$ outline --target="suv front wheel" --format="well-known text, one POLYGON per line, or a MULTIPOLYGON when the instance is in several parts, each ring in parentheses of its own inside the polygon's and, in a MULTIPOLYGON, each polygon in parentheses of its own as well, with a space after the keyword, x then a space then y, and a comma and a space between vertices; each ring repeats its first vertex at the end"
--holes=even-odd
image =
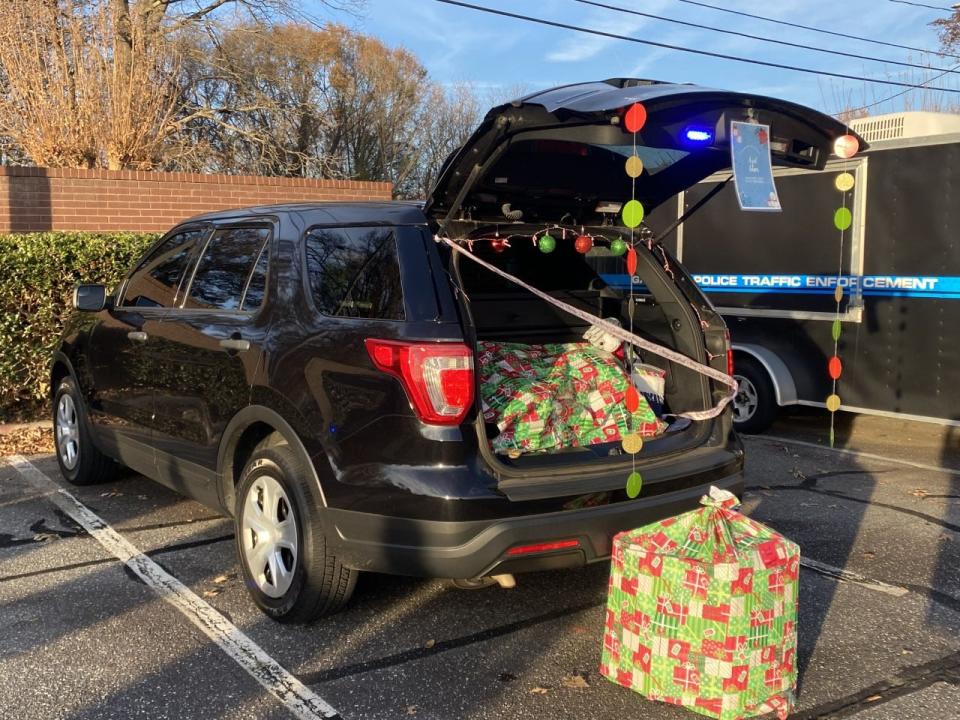
POLYGON ((243 471, 237 495, 235 518, 235 533, 240 564, 247 587, 257 605, 272 618, 285 622, 307 622, 340 609, 351 597, 359 571, 346 567, 327 550, 322 525, 312 504, 306 482, 308 475, 301 461, 289 446, 284 444, 266 447, 256 451, 243 471))
POLYGON ((119 467, 116 462, 99 451, 92 441, 90 428, 84 408, 82 399, 72 378, 67 376, 61 380, 54 396, 53 409, 53 426, 57 460, 62 476, 73 485, 81 486, 110 481, 116 478, 119 467))

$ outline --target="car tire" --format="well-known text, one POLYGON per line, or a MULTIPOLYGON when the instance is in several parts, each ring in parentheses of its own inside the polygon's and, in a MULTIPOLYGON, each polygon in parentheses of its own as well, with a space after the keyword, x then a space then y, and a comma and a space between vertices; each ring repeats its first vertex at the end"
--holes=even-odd
POLYGON ((733 376, 739 384, 737 395, 733 402, 734 410, 734 426, 737 431, 747 434, 759 433, 769 428, 775 419, 778 408, 773 383, 766 369, 752 357, 738 356, 735 361, 735 368, 733 376))
POLYGON ((308 484, 309 475, 302 461, 288 444, 257 448, 243 471, 236 496, 235 531, 238 559, 247 587, 255 603, 270 617, 280 622, 305 623, 341 609, 351 597, 359 572, 346 566, 328 550, 323 526, 308 484))
POLYGON ((55 452, 62 476, 70 483, 77 486, 82 486, 112 481, 117 478, 119 466, 113 459, 104 454, 95 446, 82 397, 72 377, 65 377, 58 386, 54 398, 52 415, 55 452))

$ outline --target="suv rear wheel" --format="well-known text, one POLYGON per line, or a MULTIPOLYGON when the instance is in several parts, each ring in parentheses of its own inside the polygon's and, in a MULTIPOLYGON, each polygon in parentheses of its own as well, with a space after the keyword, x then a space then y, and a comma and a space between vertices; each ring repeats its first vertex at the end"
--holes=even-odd
POLYGON ((240 479, 235 516, 235 532, 240 565, 248 588, 256 604, 273 619, 286 622, 307 622, 340 609, 350 599, 359 572, 346 567, 334 556, 327 551, 324 533, 305 481, 308 476, 303 464, 289 446, 284 444, 258 449, 247 464, 240 479))
POLYGON ((91 433, 80 395, 72 378, 66 377, 60 383, 54 396, 53 411, 53 426, 57 460, 62 475, 70 483, 79 486, 111 481, 116 478, 118 467, 116 462, 99 451, 92 442, 91 433))

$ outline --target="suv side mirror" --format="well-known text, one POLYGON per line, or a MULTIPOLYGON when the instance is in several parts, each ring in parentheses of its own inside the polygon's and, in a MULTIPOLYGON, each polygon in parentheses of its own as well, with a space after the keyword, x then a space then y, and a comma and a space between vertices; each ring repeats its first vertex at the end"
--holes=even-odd
POLYGON ((88 312, 98 312, 104 309, 107 304, 107 291, 105 285, 95 284, 82 284, 75 287, 73 298, 73 305, 78 310, 88 312))

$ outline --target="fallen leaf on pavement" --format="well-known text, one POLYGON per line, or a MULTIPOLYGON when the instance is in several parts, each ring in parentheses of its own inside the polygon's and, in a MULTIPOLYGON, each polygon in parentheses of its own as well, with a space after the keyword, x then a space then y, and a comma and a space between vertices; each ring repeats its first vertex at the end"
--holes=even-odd
POLYGON ((229 574, 224 574, 220 575, 213 579, 213 582, 217 584, 222 584, 234 578, 235 574, 231 573, 229 574))
POLYGON ((916 497, 921 498, 926 498, 929 494, 927 491, 919 488, 912 490, 909 494, 916 497))
POLYGON ((416 715, 416 714, 418 710, 418 706, 416 705, 411 705, 406 707, 406 714, 409 715, 416 715))
POLYGON ((435 646, 436 642, 434 639, 429 639, 424 643, 425 648, 431 648, 435 646))
POLYGON ((873 702, 878 700, 882 698, 882 695, 876 694, 878 695, 873 695, 866 698, 864 702, 873 702))
POLYGON ((577 675, 565 676, 561 679, 561 685, 564 687, 574 689, 580 689, 587 688, 590 686, 582 675, 576 674, 577 675))
POLYGON ((530 691, 530 693, 543 695, 548 693, 549 688, 544 687, 540 686, 534 686, 530 691))
POLYGON ((214 597, 218 595, 223 591, 220 587, 215 589, 207 590, 203 591, 202 595, 205 597, 214 597))
POLYGON ((37 533, 33 538, 34 541, 42 542, 50 540, 56 537, 54 534, 48 533, 37 533))

